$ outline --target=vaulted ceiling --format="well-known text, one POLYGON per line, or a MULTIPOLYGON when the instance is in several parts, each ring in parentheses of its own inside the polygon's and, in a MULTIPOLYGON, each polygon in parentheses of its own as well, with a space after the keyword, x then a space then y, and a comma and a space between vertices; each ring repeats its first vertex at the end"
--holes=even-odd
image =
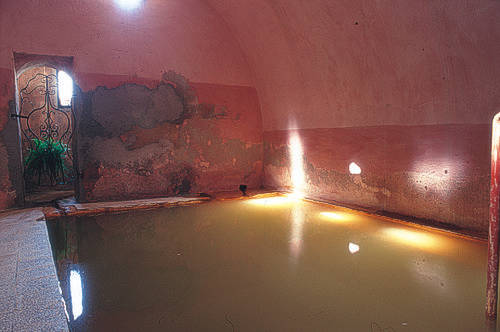
POLYGON ((2 0, 0 7, 0 67, 9 68, 13 51, 61 55, 75 55, 77 69, 86 72, 136 75, 157 78, 161 71, 172 69, 181 73, 193 81, 232 85, 253 85, 257 90, 261 104, 264 129, 306 128, 451 123, 488 123, 496 112, 500 111, 500 2, 488 0, 417 0, 413 1, 361 0, 146 0, 143 10, 125 13, 119 10, 112 0, 83 1, 79 0, 63 0, 40 1, 22 0, 10 1, 2 0))
POLYGON ((205 0, 224 19, 239 42, 254 74, 262 106, 265 129, 283 129, 296 124, 303 128, 393 124, 476 123, 490 122, 493 114, 500 110, 500 3, 492 1, 422 0, 412 1, 334 0, 258 0, 246 1, 224 0, 205 0))

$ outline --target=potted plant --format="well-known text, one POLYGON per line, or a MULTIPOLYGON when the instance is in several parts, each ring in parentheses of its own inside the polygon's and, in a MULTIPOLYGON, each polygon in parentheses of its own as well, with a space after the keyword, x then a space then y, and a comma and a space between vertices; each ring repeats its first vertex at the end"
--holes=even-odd
POLYGON ((24 161, 24 173, 26 181, 32 182, 36 175, 38 175, 38 185, 40 185, 42 175, 43 176, 47 176, 50 180, 51 186, 60 179, 64 182, 66 169, 65 164, 65 157, 68 149, 66 144, 49 138, 50 139, 32 139, 32 143, 24 161))

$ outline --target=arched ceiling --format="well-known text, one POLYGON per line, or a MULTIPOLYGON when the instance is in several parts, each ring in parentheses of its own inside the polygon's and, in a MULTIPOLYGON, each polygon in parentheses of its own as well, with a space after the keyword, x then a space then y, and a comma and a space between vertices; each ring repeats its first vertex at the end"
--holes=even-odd
POLYGON ((500 2, 486 0, 474 1, 441 0, 437 1, 309 0, 257 0, 247 1, 225 0, 205 0, 226 22, 240 44, 252 69, 261 102, 265 129, 285 129, 296 126, 302 128, 420 124, 453 123, 485 123, 490 121, 494 113, 500 111, 500 42, 500 2))
POLYGON ((21 0, 10 1, 0 0, 0 68, 12 68, 12 51, 48 55, 70 55, 75 57, 75 72, 117 75, 128 75, 132 77, 159 78, 162 71, 174 70, 196 82, 232 85, 253 85, 245 58, 234 37, 218 14, 200 0, 146 0, 143 6, 133 10, 124 10, 118 5, 116 0, 57 0, 43 1, 21 0))
POLYGON ((375 0, 146 0, 144 8, 136 12, 120 12, 113 0, 63 0, 41 1, 18 0, 0 2, 0 67, 9 69, 12 51, 56 55, 74 55, 76 71, 158 77, 162 71, 173 69, 194 81, 230 85, 253 85, 257 89, 262 110, 264 128, 268 130, 293 128, 324 128, 358 126, 439 124, 450 123, 487 123, 500 108, 500 2, 488 0, 417 0, 413 1, 375 0))

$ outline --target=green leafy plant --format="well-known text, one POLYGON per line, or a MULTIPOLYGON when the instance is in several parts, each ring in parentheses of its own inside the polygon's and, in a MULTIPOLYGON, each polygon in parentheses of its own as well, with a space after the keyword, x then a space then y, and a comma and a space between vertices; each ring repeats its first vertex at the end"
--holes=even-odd
POLYGON ((65 157, 68 149, 66 144, 49 138, 44 140, 38 139, 32 139, 32 143, 24 162, 25 172, 25 176, 28 181, 32 181, 37 174, 38 176, 38 185, 40 185, 40 179, 42 175, 46 175, 49 178, 52 186, 60 178, 65 182, 65 173, 66 169, 65 164, 65 157))

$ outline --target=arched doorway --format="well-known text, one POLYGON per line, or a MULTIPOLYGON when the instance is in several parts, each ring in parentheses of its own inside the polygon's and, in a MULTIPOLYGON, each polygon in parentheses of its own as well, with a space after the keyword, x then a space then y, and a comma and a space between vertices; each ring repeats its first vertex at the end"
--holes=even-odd
POLYGON ((74 183, 75 175, 73 163, 72 141, 75 124, 75 119, 73 109, 73 81, 71 77, 66 71, 59 69, 55 65, 47 64, 32 64, 28 63, 16 73, 17 96, 16 113, 12 115, 18 119, 18 123, 23 174, 25 204, 29 206, 47 203, 57 199, 74 195, 74 183))

